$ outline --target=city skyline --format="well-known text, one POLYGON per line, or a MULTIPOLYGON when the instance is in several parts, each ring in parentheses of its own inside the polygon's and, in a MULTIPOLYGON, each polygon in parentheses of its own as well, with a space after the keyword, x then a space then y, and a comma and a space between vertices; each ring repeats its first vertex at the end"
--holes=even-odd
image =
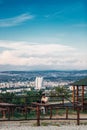
POLYGON ((87 70, 87 57, 86 59, 87 53, 87 19, 87 1, 85 0, 54 0, 56 1, 50 0, 24 0, 20 1, 16 0, 0 0, 0 71, 17 70, 71 70, 87 70))

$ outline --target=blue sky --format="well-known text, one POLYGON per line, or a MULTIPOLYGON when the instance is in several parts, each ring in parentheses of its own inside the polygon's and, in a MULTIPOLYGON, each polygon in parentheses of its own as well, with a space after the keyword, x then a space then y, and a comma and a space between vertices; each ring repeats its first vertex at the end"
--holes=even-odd
POLYGON ((47 70, 49 69, 54 70, 52 69, 59 70, 76 70, 87 69, 87 58, 86 60, 87 52, 87 1, 85 0, 0 0, 0 71, 3 70, 47 70))

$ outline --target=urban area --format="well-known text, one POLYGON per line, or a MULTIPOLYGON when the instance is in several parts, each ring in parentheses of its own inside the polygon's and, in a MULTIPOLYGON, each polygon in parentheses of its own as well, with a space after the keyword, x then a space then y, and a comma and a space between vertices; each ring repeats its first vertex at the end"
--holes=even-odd
POLYGON ((22 94, 21 95, 25 93, 27 91, 36 90, 34 91, 39 90, 49 91, 53 88, 59 86, 64 86, 70 88, 68 89, 72 89, 71 83, 72 84, 74 82, 87 76, 87 71, 83 70, 85 71, 32 71, 34 72, 28 71, 30 72, 26 71, 14 71, 0 72, 0 93, 7 93, 5 92, 20 94, 18 95, 22 94))

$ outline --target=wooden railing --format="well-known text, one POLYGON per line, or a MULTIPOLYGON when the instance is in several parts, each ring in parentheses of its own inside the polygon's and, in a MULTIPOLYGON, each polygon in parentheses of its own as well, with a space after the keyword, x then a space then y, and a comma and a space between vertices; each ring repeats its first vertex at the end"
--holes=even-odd
MULTIPOLYGON (((81 120, 87 120, 87 118, 81 118, 80 113, 82 109, 82 108, 81 104, 77 103, 77 102, 74 104, 72 104, 72 102, 67 103, 66 100, 66 98, 65 97, 61 98, 63 99, 60 103, 60 100, 57 104, 57 102, 54 102, 54 105, 51 105, 52 102, 49 102, 48 105, 49 106, 41 104, 33 105, 31 101, 31 104, 30 102, 26 102, 23 104, 17 104, 9 105, 12 103, 8 103, 10 104, 6 106, 7 105, 0 105, 0 113, 2 114, 0 118, 1 118, 0 121, 15 121, 20 120, 18 121, 23 120, 36 120, 37 122, 37 126, 41 125, 40 124, 40 120, 76 120, 77 124, 78 125, 79 125, 81 120), (46 113, 49 115, 45 116, 47 118, 42 118, 40 117, 41 113, 40 109, 41 105, 45 107, 48 107, 49 113, 46 113), (54 118, 55 114, 53 117, 53 111, 58 110, 58 111, 63 109, 65 112, 65 117, 61 117, 61 118, 58 117, 54 118), (76 112, 76 116, 75 118, 71 117, 70 119, 69 114, 69 110, 72 110, 76 112), (13 114, 17 114, 15 115, 19 114, 19 112, 21 116, 22 114, 22 119, 19 115, 19 117, 17 117, 13 114), (31 113, 33 111, 35 111, 32 119, 31 115, 32 117, 31 113), (27 117, 30 116, 29 118, 27 117)), ((24 97, 26 100, 24 101, 27 101, 27 99, 26 98, 28 97, 24 97)), ((85 109, 87 110, 87 106, 85 109)), ((34 102, 36 102, 35 100, 34 102)))

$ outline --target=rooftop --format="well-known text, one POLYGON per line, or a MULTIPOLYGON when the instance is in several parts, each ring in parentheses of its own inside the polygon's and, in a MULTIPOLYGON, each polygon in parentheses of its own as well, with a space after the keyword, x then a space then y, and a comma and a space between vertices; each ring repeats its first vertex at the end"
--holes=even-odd
POLYGON ((87 86, 87 77, 83 78, 85 79, 81 79, 73 83, 72 85, 77 86, 87 86))

